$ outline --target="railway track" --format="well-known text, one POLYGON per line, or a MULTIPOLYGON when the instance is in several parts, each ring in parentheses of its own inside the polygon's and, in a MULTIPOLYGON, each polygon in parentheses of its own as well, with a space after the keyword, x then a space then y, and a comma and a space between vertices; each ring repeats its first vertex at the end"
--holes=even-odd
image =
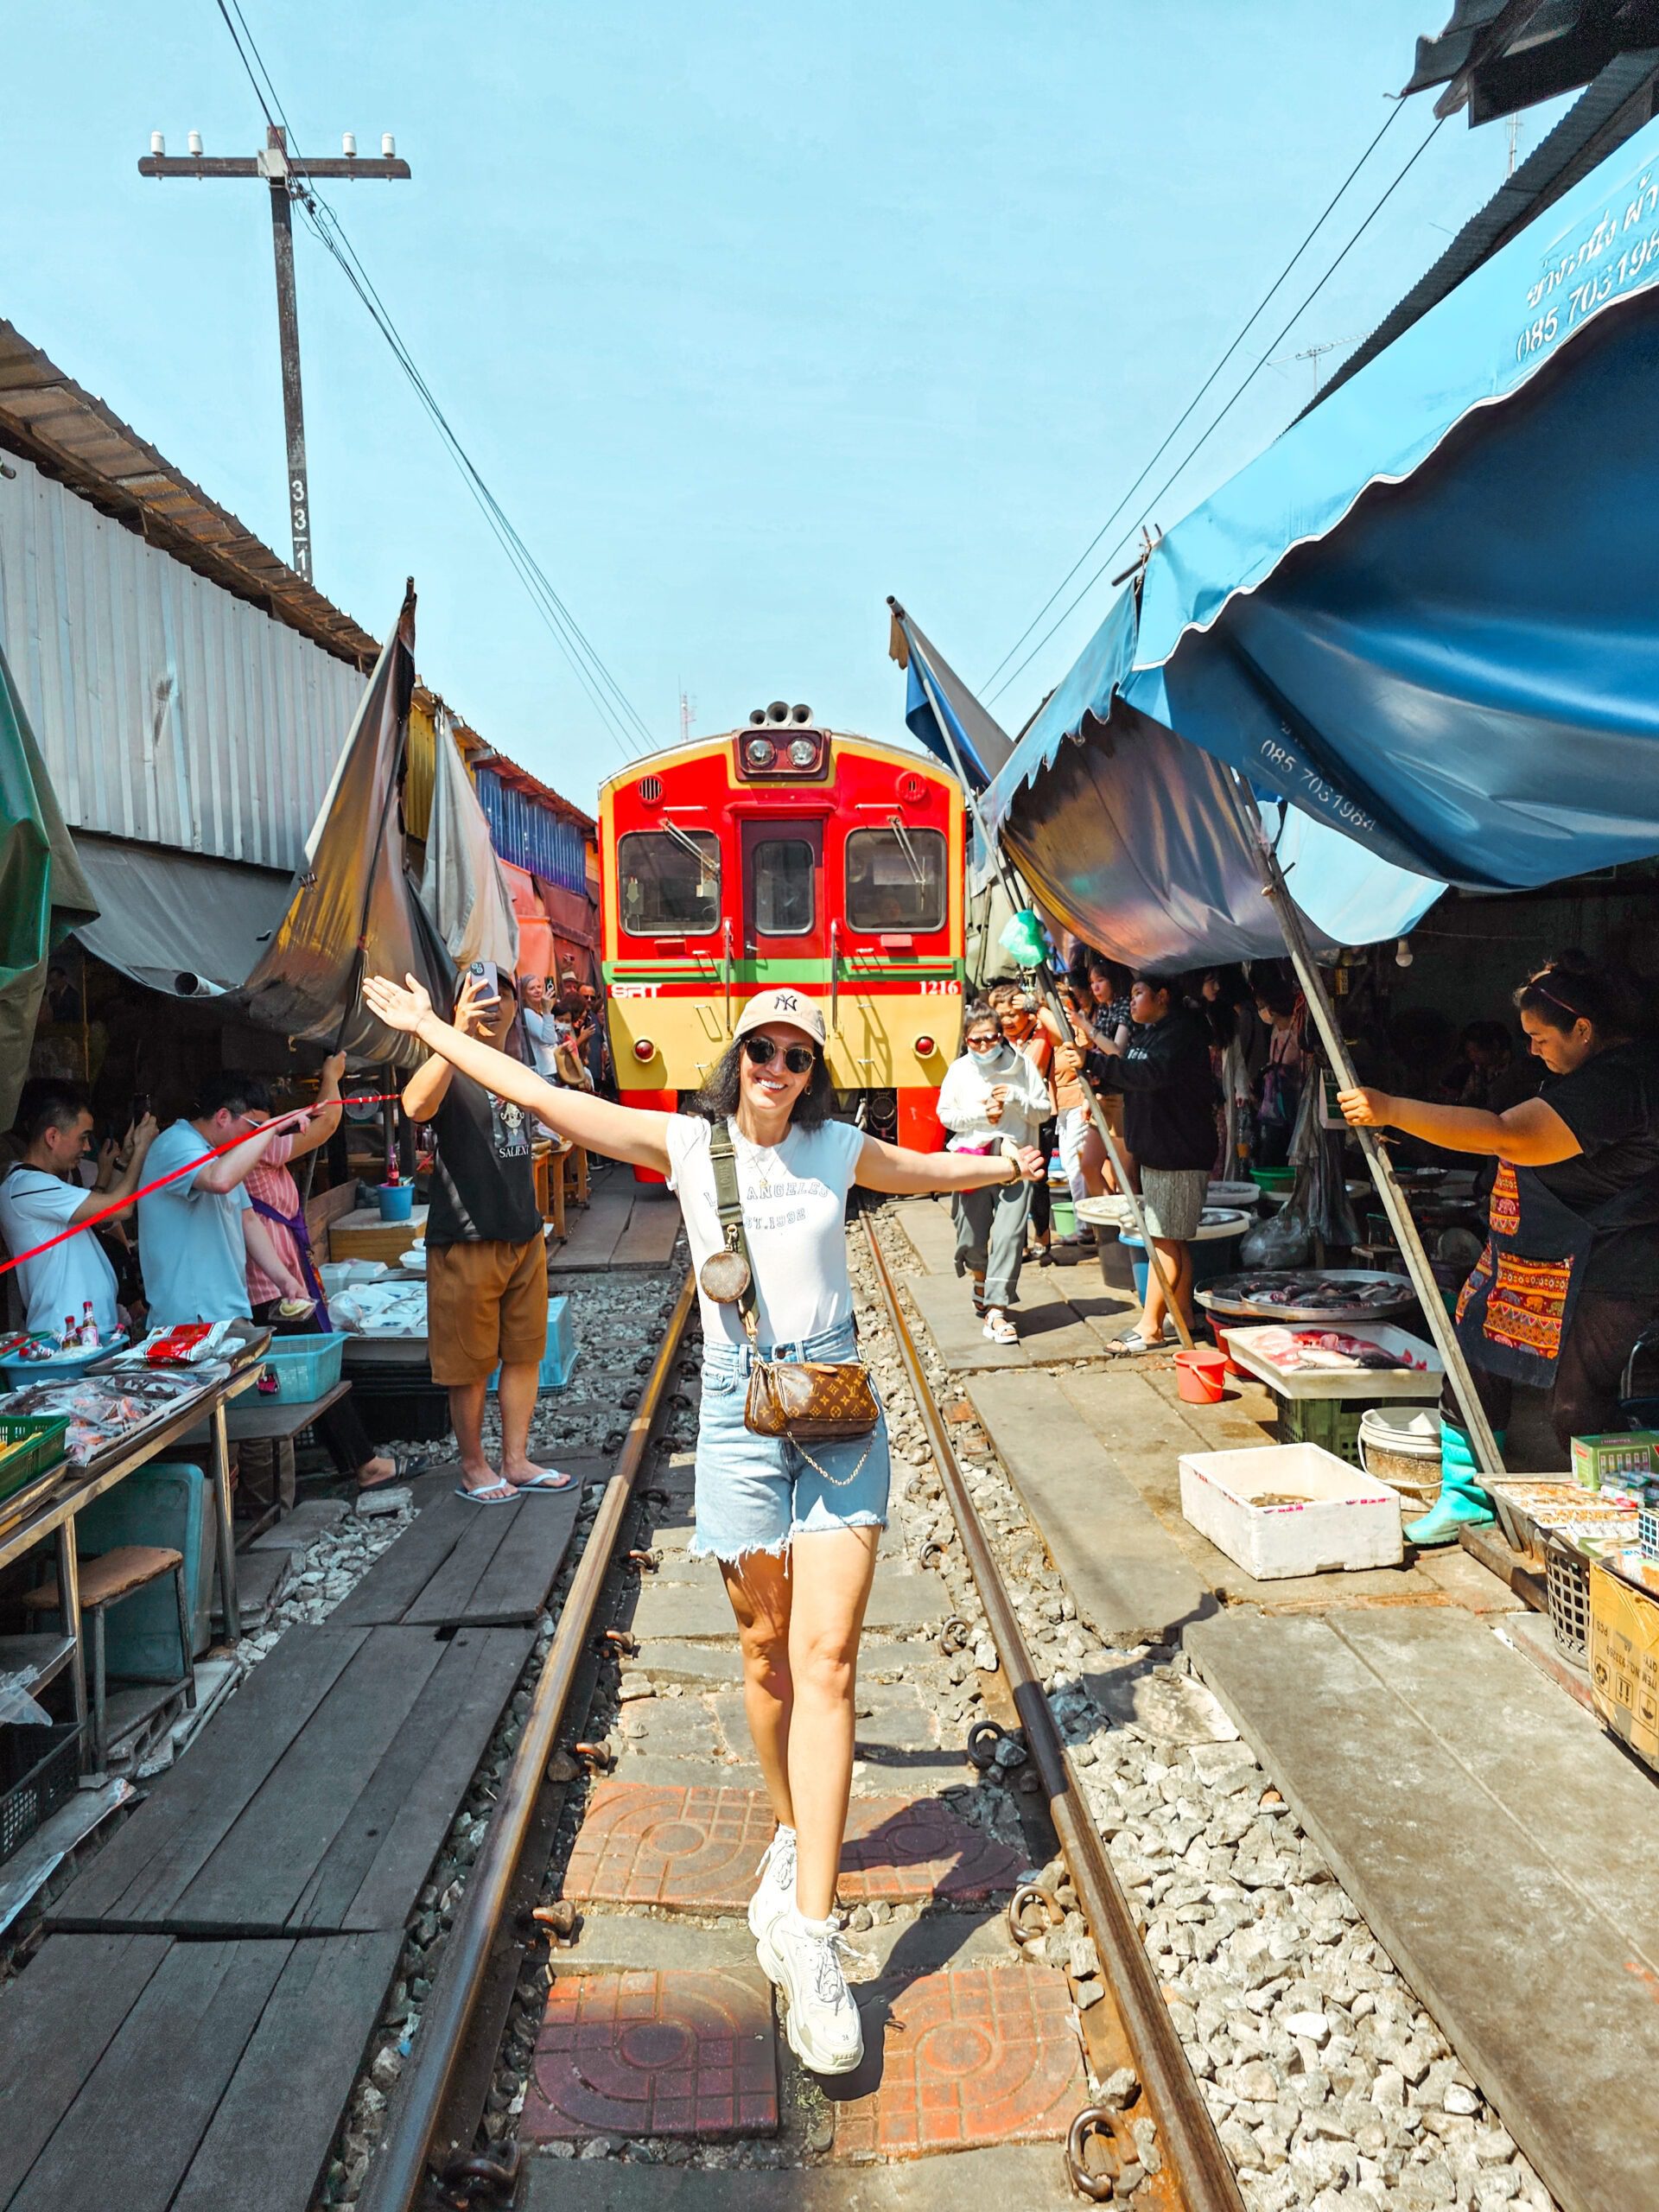
MULTIPOLYGON (((608 1885, 584 1838, 629 1788, 662 1787, 663 1761, 629 1759, 630 1715, 651 1709, 676 1719, 710 1695, 674 1678, 700 1648, 652 1636, 655 1597, 677 1601, 672 1526, 690 1501, 644 1478, 654 1421, 676 1376, 695 1292, 688 1278, 569 1590, 521 1736, 357 2202, 358 2212, 412 2212, 412 2207, 557 2202, 578 2177, 551 2160, 599 2149, 641 2165, 754 2161, 812 2184, 811 2205, 859 2202, 860 2146, 880 2142, 885 2087, 855 2079, 850 2102, 829 2098, 783 2054, 784 2094, 774 2119, 746 2135, 739 2113, 712 2151, 672 2119, 659 2134, 631 2125, 580 2141, 583 2094, 544 2080, 549 1993, 606 1988, 620 1959, 686 1955, 685 1936, 670 1941, 664 1914, 707 1935, 708 1972, 728 1973, 736 1897, 648 1898, 630 1907, 608 1885), (601 1780, 616 1751, 593 1718, 617 1694, 623 1757, 614 1783, 601 1780), (644 1625, 646 1654, 617 1621, 632 1611, 644 1625)), ((868 2044, 903 2040, 917 1993, 978 1977, 972 1992, 1046 1989, 1036 2012, 1051 2048, 1027 2056, 1033 2074, 1058 2082, 1020 2155, 1032 2202, 1131 2201, 1152 2212, 1242 2212, 1243 2201, 1061 1736, 871 1227, 849 1231, 899 1360, 904 1405, 889 1407, 895 1431, 924 1442, 979 1599, 969 1620, 935 1590, 908 1611, 932 1616, 894 1672, 946 1671, 969 1651, 968 1734, 934 1764, 982 1777, 918 1802, 930 1818, 973 1794, 981 1819, 961 1833, 994 1870, 971 1898, 878 1897, 868 1854, 850 1849, 854 1927, 890 1947, 865 2000, 868 2044), (930 1942, 941 1961, 973 1952, 975 1965, 924 1973, 901 1961, 930 1942), (1062 1939, 1077 1973, 1052 1963, 1062 1939)), ((627 2205, 632 2184, 613 2165, 607 2196, 579 2201, 627 2205)), ((709 1679, 735 1662, 710 1654, 709 1679)))

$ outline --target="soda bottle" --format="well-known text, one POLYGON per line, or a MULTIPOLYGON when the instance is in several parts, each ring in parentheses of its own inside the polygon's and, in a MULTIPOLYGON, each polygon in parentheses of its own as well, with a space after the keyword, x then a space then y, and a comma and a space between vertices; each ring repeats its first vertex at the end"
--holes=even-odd
POLYGON ((79 1341, 83 1349, 98 1349, 101 1343, 100 1334, 96 1322, 92 1301, 89 1299, 84 1302, 83 1316, 79 1332, 79 1341))
POLYGON ((65 1316, 64 1325, 60 1341, 60 1349, 63 1351, 72 1351, 79 1348, 79 1332, 72 1313, 65 1316))

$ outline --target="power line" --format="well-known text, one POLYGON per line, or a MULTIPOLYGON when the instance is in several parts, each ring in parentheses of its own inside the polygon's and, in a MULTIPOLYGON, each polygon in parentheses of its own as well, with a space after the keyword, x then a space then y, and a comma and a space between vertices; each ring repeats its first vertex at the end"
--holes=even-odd
POLYGON ((982 689, 993 683, 1096 549, 1205 396, 1401 113, 1403 103, 1393 104, 1381 127, 1345 176, 1270 286, 1160 444, 1089 543, 986 679, 982 689))
MULTIPOLYGON (((1165 496, 1268 361, 1389 201, 1439 132, 1446 118, 1439 118, 1322 275, 1271 341, 1265 353, 1257 361, 1154 493, 1147 500, 1141 511, 1143 518, 1165 496)), ((986 702, 990 704, 1007 689, 1089 595, 1139 524, 1133 524, 1113 543, 1106 557, 1056 620, 986 702)), ((1091 552, 1109 524, 1104 525, 1090 549, 1091 552)), ((1069 574, 1075 575, 1081 559, 1069 574)), ((1127 499, 1115 512, 1121 512, 1127 499)), ((1058 592, 1046 603, 1051 606, 1058 592)), ((1145 470, 1136 485, 1144 480, 1145 470)))
POLYGON ((330 204, 319 193, 297 149, 283 105, 238 0, 215 0, 270 128, 281 129, 292 155, 297 198, 311 229, 333 257, 388 345, 542 620, 625 760, 634 756, 633 732, 649 750, 656 745, 651 732, 518 531, 454 429, 330 204))

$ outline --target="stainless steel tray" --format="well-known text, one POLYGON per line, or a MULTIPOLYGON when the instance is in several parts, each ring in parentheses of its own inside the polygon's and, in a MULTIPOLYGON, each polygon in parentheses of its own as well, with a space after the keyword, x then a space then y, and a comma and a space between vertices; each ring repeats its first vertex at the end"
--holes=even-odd
POLYGON ((1322 1282, 1362 1287, 1381 1283, 1397 1287, 1398 1298, 1385 1304, 1365 1303, 1349 1307, 1262 1304, 1239 1296, 1241 1284, 1272 1275, 1274 1269, 1255 1269, 1218 1279, 1193 1293, 1198 1305, 1222 1318, 1300 1323, 1380 1320, 1390 1313, 1405 1310, 1415 1304, 1415 1295, 1408 1278, 1382 1270, 1313 1269, 1300 1268, 1276 1272, 1297 1277, 1314 1277, 1322 1282))

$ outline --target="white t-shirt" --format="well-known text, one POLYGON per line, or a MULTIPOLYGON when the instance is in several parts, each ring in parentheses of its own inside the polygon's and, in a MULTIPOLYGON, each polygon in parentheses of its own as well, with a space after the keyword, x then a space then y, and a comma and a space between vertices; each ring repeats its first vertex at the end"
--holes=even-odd
MULTIPOLYGON (((93 1230, 87 1229, 16 1269, 27 1306, 27 1326, 32 1331, 61 1332, 67 1315, 79 1326, 83 1319, 85 1300, 91 1299, 100 1337, 107 1337, 117 1326, 115 1274, 93 1230)), ((60 1233, 86 1203, 89 1193, 79 1181, 67 1181, 42 1169, 20 1164, 0 1184, 0 1229, 13 1255, 60 1233)))
MULTIPOLYGON (((864 1133, 849 1124, 829 1120, 813 1130, 792 1129, 776 1147, 756 1147, 733 1128, 735 1164, 757 1301, 756 1323, 761 1346, 801 1343, 851 1320, 853 1309, 845 1238, 845 1207, 864 1141, 864 1133)), ((675 1115, 667 1122, 670 1183, 681 1202, 694 1268, 722 1246, 709 1145, 713 1127, 701 1117, 675 1115)), ((740 1344, 747 1340, 738 1305, 715 1305, 698 1292, 705 1336, 740 1344)))

